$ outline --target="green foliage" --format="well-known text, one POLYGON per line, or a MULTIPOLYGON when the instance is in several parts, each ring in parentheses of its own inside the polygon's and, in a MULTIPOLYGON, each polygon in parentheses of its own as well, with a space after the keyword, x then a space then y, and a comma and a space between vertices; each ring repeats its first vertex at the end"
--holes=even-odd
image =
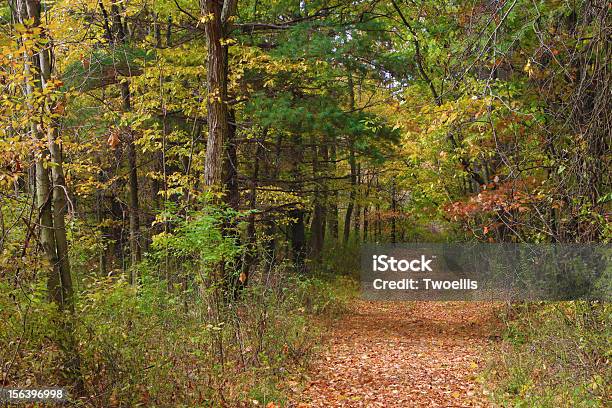
MULTIPOLYGON (((329 316, 340 312, 347 295, 337 292, 338 282, 287 276, 287 271, 278 270, 266 277, 276 283, 264 286, 264 276, 259 277, 245 290, 237 303, 221 312, 219 323, 214 323, 208 316, 211 299, 206 296, 194 298, 189 291, 168 291, 168 283, 145 272, 138 288, 129 285, 123 278, 103 277, 92 279, 81 293, 76 308, 75 333, 78 340, 82 374, 99 406, 125 405, 186 406, 201 406, 212 401, 228 400, 237 403, 256 399, 261 402, 282 401, 286 391, 283 387, 288 378, 295 383, 315 350, 319 339, 318 329, 313 326, 312 315, 329 316), (222 339, 223 364, 219 362, 219 350, 214 343, 219 334, 222 339)), ((60 383, 57 355, 49 339, 55 336, 53 305, 46 301, 42 281, 25 296, 4 286, 0 287, 0 314, 3 323, 0 332, 0 357, 5 361, 14 361, 10 368, 11 377, 31 386, 47 386, 60 383), (27 321, 27 334, 21 331, 27 321), (20 351, 18 355, 14 355, 17 345, 20 351)))
MULTIPOLYGON (((61 340, 74 336, 89 403, 99 406, 211 406, 284 401, 283 381, 296 379, 319 339, 311 320, 340 313, 347 298, 355 294, 360 243, 395 240, 433 242, 472 239, 495 242, 610 242, 611 228, 609 81, 609 5, 603 1, 416 2, 260 0, 241 0, 225 31, 219 61, 227 60, 227 116, 210 120, 209 106, 218 96, 209 67, 206 21, 198 3, 189 0, 129 1, 41 1, 41 19, 20 19, 7 5, 0 6, 0 160, 0 354, 5 384, 48 385, 69 383, 62 370, 69 353, 61 340), (49 302, 46 287, 53 273, 40 239, 42 207, 35 194, 48 178, 53 192, 63 192, 68 200, 67 208, 56 208, 52 223, 65 218, 75 294, 74 316, 49 302), (214 124, 230 127, 220 158, 224 182, 237 193, 231 210, 220 195, 204 195, 209 128, 214 124), (343 220, 346 209, 353 208, 347 243, 322 230, 343 220), (48 159, 52 146, 58 149, 64 177, 33 177, 36 162, 48 171, 60 168, 48 159), (125 282, 127 272, 139 272, 134 286, 125 282), (308 278, 296 272, 302 253, 308 278), (141 247, 145 260, 139 264, 134 249, 141 247), (49 55, 49 73, 38 72, 49 55)), ((598 405, 609 392, 609 307, 574 303, 522 310, 520 319, 509 322, 503 338, 513 354, 497 366, 498 401, 519 406, 598 405)), ((597 284, 609 291, 609 270, 597 284)))
POLYGON ((225 259, 231 259, 239 255, 241 249, 237 242, 236 235, 229 233, 229 229, 223 226, 232 224, 239 214, 232 209, 213 206, 205 203, 209 199, 203 198, 204 203, 201 209, 190 211, 184 216, 178 215, 170 203, 167 210, 158 215, 156 223, 173 225, 172 232, 161 232, 153 237, 152 247, 155 251, 150 256, 158 260, 168 255, 191 260, 210 266, 225 259))
POLYGON ((509 309, 507 324, 503 334, 504 341, 499 347, 485 378, 493 384, 495 401, 503 406, 532 407, 604 407, 612 389, 609 360, 612 353, 610 345, 612 316, 610 305, 605 303, 566 302, 560 303, 525 304, 509 309))
POLYGON ((147 62, 155 59, 155 53, 138 48, 134 48, 125 46, 114 46, 109 50, 98 50, 92 51, 88 56, 83 56, 81 60, 73 62, 66 67, 61 77, 64 83, 65 89, 77 88, 79 92, 84 92, 113 84, 119 82, 124 78, 140 75, 143 69, 143 64, 147 62))

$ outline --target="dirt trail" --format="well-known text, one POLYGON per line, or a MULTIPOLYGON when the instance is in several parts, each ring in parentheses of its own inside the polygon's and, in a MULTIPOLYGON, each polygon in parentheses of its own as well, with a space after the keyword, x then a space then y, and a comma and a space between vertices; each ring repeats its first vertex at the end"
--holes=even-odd
POLYGON ((490 406, 475 375, 483 368, 483 356, 496 323, 494 317, 494 304, 463 302, 391 302, 387 303, 358 300, 351 305, 351 312, 333 325, 327 342, 326 349, 315 363, 311 371, 310 381, 300 398, 300 407, 484 407, 490 406))

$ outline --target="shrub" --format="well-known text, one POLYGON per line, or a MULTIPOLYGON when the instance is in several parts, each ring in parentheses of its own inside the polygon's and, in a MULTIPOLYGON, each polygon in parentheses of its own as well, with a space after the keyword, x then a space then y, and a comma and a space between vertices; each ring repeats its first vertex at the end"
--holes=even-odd
POLYGON ((612 391, 610 380, 612 373, 609 362, 612 351, 610 347, 612 316, 612 308, 609 304, 579 301, 517 305, 508 310, 506 317, 511 317, 507 322, 502 342, 487 373, 487 378, 493 382, 495 387, 494 400, 502 406, 532 407, 603 407, 612 391))

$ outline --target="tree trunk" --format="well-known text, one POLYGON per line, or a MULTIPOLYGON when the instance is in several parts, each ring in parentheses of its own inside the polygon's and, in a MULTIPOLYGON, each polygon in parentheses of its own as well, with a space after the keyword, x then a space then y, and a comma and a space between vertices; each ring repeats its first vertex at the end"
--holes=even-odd
MULTIPOLYGON (((322 206, 321 188, 320 183, 315 181, 315 187, 313 213, 311 221, 310 257, 315 263, 319 263, 323 245, 323 226, 325 211, 323 204, 322 206)), ((312 137, 311 142, 313 155, 312 162, 312 169, 313 179, 316 180, 319 174, 319 166, 318 149, 315 143, 314 137, 312 137)))
POLYGON ((227 48, 222 43, 224 39, 224 34, 222 16, 222 2, 218 0, 202 0, 202 15, 206 17, 205 30, 207 41, 207 106, 208 136, 206 146, 206 153, 204 175, 204 182, 207 187, 220 188, 222 181, 223 157, 224 143, 228 138, 229 129, 227 104, 227 61, 226 56, 227 48))
POLYGON ((356 242, 360 242, 361 216, 361 207, 359 203, 362 198, 360 189, 361 183, 361 168, 360 163, 356 163, 356 183, 355 187, 356 191, 355 216, 354 223, 354 231, 356 242))
MULTIPOLYGON (((295 208, 290 211, 289 216, 292 220, 290 227, 291 244, 292 248, 293 258, 295 266, 298 270, 303 270, 305 253, 305 231, 304 210, 301 208, 295 208)), ((299 135, 295 133, 292 138, 293 153, 293 163, 292 176, 295 183, 295 191, 297 192, 301 191, 302 186, 300 181, 302 177, 300 170, 300 165, 302 161, 302 152, 301 139, 299 135)))
MULTIPOLYGON (((247 247, 245 252, 245 256, 239 281, 239 286, 243 287, 247 285, 251 270, 254 266, 256 262, 257 256, 256 228, 255 221, 255 213, 251 212, 248 217, 247 234, 247 247)), ((255 160, 253 160, 253 171, 252 169, 249 203, 249 207, 251 211, 255 210, 257 202, 257 189, 259 173, 259 158, 263 152, 262 144, 258 142, 255 154, 255 160)), ((266 130, 264 130, 264 138, 265 136, 266 130)))
POLYGON ((233 122, 229 124, 229 130, 227 139, 225 145, 224 172, 224 185, 227 193, 224 196, 225 203, 231 208, 237 210, 239 207, 240 196, 238 182, 238 160, 236 140, 235 112, 232 109, 229 113, 229 119, 233 122))
POLYGON ((70 311, 74 311, 73 294, 73 287, 69 260, 68 245, 65 222, 65 216, 67 212, 67 192, 63 168, 63 160, 59 145, 55 142, 57 129, 50 129, 48 132, 48 141, 51 160, 53 164, 51 167, 51 173, 53 185, 52 198, 52 206, 54 234, 55 237, 57 260, 59 264, 60 276, 64 304, 70 311))
POLYGON ((129 221, 130 235, 129 239, 130 245, 131 266, 130 275, 130 283, 134 285, 137 283, 136 266, 141 260, 140 233, 140 228, 139 211, 140 213, 138 194, 138 185, 137 166, 136 151, 134 141, 134 134, 130 130, 128 136, 127 150, 129 174, 129 221))
MULTIPOLYGON (((265 253, 264 261, 266 270, 270 271, 275 264, 276 252, 276 222, 273 214, 267 216, 265 223, 265 232, 264 255, 265 253)), ((271 170, 267 164, 266 167, 266 175, 270 176, 270 178, 275 180, 279 177, 280 171, 281 159, 282 137, 281 133, 278 133, 275 142, 274 166, 271 170)))
POLYGON ((368 217, 368 210, 369 206, 370 205, 366 204, 363 209, 363 241, 366 242, 368 241, 368 230, 369 226, 368 217))
MULTIPOLYGON (((331 198, 328 207, 328 221, 327 223, 329 227, 330 233, 333 239, 337 241, 339 234, 338 215, 338 198, 339 196, 338 191, 335 187, 331 194, 331 198)), ((330 158, 331 162, 331 173, 334 177, 338 173, 336 172, 337 148, 336 143, 336 139, 334 136, 331 146, 330 158)))
MULTIPOLYGON (((58 323, 61 327, 58 340, 66 355, 63 365, 65 374, 74 384, 74 393, 78 396, 84 394, 84 386, 80 370, 80 357, 77 350, 73 329, 74 300, 65 223, 66 203, 67 192, 63 172, 61 151, 56 142, 57 123, 51 122, 47 131, 47 142, 48 150, 43 151, 41 156, 36 162, 36 196, 39 209, 40 240, 51 270, 48 277, 47 283, 50 300, 56 303, 61 311, 67 310, 70 315, 58 323), (52 166, 47 166, 45 161, 49 153, 52 166), (50 184, 48 167, 51 167, 52 184, 50 184)), ((24 71, 32 76, 33 83, 26 84, 26 94, 33 94, 34 86, 44 89, 51 75, 52 48, 45 47, 32 57, 26 57, 24 71)), ((16 4, 20 23, 24 25, 40 26, 40 2, 35 0, 18 0, 16 4)), ((39 140, 44 140, 43 119, 32 119, 30 126, 33 135, 39 140)))
MULTIPOLYGON (((129 127, 124 131, 124 137, 126 144, 128 167, 128 182, 129 232, 130 260, 129 282, 134 286, 137 282, 136 266, 141 260, 140 231, 138 188, 137 159, 135 144, 135 135, 129 127)), ((126 44, 126 31, 122 22, 119 6, 117 2, 111 3, 112 31, 111 44, 126 44)), ((123 112, 131 112, 131 95, 129 81, 124 80, 120 85, 123 112)))
MULTIPOLYGON (((350 175, 350 180, 351 186, 349 195, 349 199, 345 216, 344 231, 344 243, 347 244, 350 236, 350 227, 356 194, 356 183, 357 181, 356 162, 354 144, 354 136, 350 135, 348 139, 350 175)), ((348 77, 349 97, 349 110, 354 110, 355 103, 354 98, 354 87, 352 74, 350 72, 348 77)))
POLYGON ((56 250, 55 237, 53 230, 53 221, 51 195, 48 168, 45 166, 43 158, 37 160, 36 165, 36 191, 37 205, 39 210, 40 240, 45 256, 51 268, 47 282, 47 288, 50 301, 54 301, 62 309, 64 302, 64 297, 62 293, 59 264, 56 250))
POLYGON ((392 213, 391 216, 391 240, 392 244, 397 242, 396 221, 396 211, 397 207, 396 196, 396 184, 395 179, 393 179, 392 184, 391 201, 392 199, 391 206, 392 213))

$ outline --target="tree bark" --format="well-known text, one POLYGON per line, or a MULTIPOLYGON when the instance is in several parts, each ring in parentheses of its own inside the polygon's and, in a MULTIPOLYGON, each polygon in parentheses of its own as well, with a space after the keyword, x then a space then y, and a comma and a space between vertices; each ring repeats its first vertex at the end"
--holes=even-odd
POLYGON ((361 168, 360 163, 356 163, 356 183, 355 187, 356 191, 355 210, 354 231, 356 242, 359 242, 361 238, 361 207, 359 203, 362 198, 360 189, 361 183, 361 168))
POLYGON ((229 118, 232 123, 229 123, 229 129, 225 146, 224 171, 224 185, 227 193, 224 196, 225 203, 231 208, 237 210, 239 207, 240 196, 238 182, 238 160, 236 138, 235 113, 233 110, 229 112, 229 118))
MULTIPOLYGON (((135 285, 137 282, 137 275, 136 266, 141 260, 140 231, 138 188, 137 157, 135 143, 135 136, 132 130, 128 127, 124 133, 124 137, 126 144, 128 167, 128 195, 129 217, 129 233, 130 263, 131 267, 128 276, 130 284, 135 285)), ((112 39, 111 44, 126 44, 126 32, 121 17, 119 6, 117 2, 112 2, 111 7, 112 29, 112 39)), ((125 79, 120 85, 123 112, 130 112, 132 108, 131 105, 131 95, 129 82, 125 79)))
MULTIPOLYGON (((73 331, 74 302, 65 221, 67 191, 63 172, 61 151, 56 141, 57 123, 52 122, 47 130, 47 148, 36 161, 36 196, 39 209, 40 239, 46 257, 50 264, 51 270, 48 276, 47 284, 50 300, 56 303, 60 311, 68 311, 71 317, 63 319, 58 323, 61 327, 58 340, 66 355, 63 365, 63 370, 74 386, 74 393, 78 396, 84 394, 84 386, 80 370, 80 360, 73 331), (48 156, 52 164, 51 169, 52 179, 50 183, 48 167, 45 163, 48 156)), ((26 95, 32 95, 35 87, 44 89, 51 77, 52 45, 45 47, 32 57, 25 56, 24 71, 31 76, 32 82, 26 83, 26 95)), ((18 0, 16 4, 20 23, 25 25, 40 26, 41 3, 36 0, 18 0)), ((43 119, 32 119, 30 126, 32 134, 39 140, 44 140, 43 119)), ((49 107, 44 105, 41 115, 47 114, 49 107)))
MULTIPOLYGON (((274 216, 268 216, 265 222, 265 235, 264 252, 265 256, 264 261, 266 270, 270 271, 275 264, 276 254, 276 234, 277 228, 274 216)), ((270 176, 270 178, 275 180, 278 179, 280 173, 282 145, 282 137, 281 133, 276 134, 274 158, 274 167, 270 169, 266 164, 266 175, 270 176)))
MULTIPOLYGON (((239 286, 243 287, 247 285, 251 270, 256 263, 257 257, 256 225, 255 222, 255 213, 251 212, 248 217, 247 234, 247 247, 245 252, 245 256, 239 281, 239 286)), ((257 202, 257 187, 260 167, 259 164, 259 158, 263 152, 262 144, 258 142, 255 153, 255 160, 253 160, 253 168, 250 182, 251 186, 249 201, 249 207, 251 211, 255 210, 257 202)), ((266 131, 264 129, 264 137, 266 131)))
POLYGON ((391 221, 391 243, 397 243, 396 218, 397 203, 396 196, 396 183, 395 179, 392 180, 391 203, 392 216, 391 221))
MULTIPOLYGON (((313 214, 311 222, 310 259, 316 263, 319 263, 323 245, 323 226, 325 211, 323 204, 322 206, 321 188, 320 184, 316 182, 315 187, 313 210, 313 214)), ((313 136, 311 142, 313 155, 312 160, 312 165, 313 179, 317 178, 319 174, 319 168, 318 149, 313 136)))
MULTIPOLYGON (((305 253, 305 231, 304 210, 301 208, 295 208, 290 211, 289 216, 292 220, 290 227, 290 233, 293 258, 296 269, 303 270, 305 253)), ((293 158, 293 164, 292 175, 295 182, 295 191, 299 192, 302 186, 300 181, 302 177, 300 170, 300 164, 302 161, 302 154, 301 137, 295 132, 292 138, 293 158)))
MULTIPOLYGON (((339 236, 338 209, 338 200, 339 196, 338 191, 335 187, 331 194, 331 198, 328 207, 328 221, 327 223, 329 227, 330 233, 333 239, 337 240, 339 236)), ((331 173, 335 178, 337 165, 336 166, 337 152, 336 140, 335 136, 332 142, 330 151, 331 169, 331 173)))
MULTIPOLYGON (((356 162, 354 144, 354 136, 349 134, 348 140, 349 158, 348 158, 350 169, 350 179, 351 187, 349 195, 349 199, 345 216, 344 229, 344 243, 347 244, 350 236, 350 229, 352 214, 356 196, 356 183, 357 181, 356 162)), ((349 109, 352 111, 355 105, 354 88, 352 73, 349 73, 348 79, 349 103, 349 109)))
POLYGON ((222 180, 223 158, 224 143, 228 137, 229 129, 227 103, 227 70, 226 47, 223 43, 224 35, 222 16, 223 2, 218 0, 202 0, 202 11, 205 21, 205 30, 207 41, 207 104, 208 136, 206 146, 206 153, 204 175, 204 182, 206 186, 220 188, 222 180))

